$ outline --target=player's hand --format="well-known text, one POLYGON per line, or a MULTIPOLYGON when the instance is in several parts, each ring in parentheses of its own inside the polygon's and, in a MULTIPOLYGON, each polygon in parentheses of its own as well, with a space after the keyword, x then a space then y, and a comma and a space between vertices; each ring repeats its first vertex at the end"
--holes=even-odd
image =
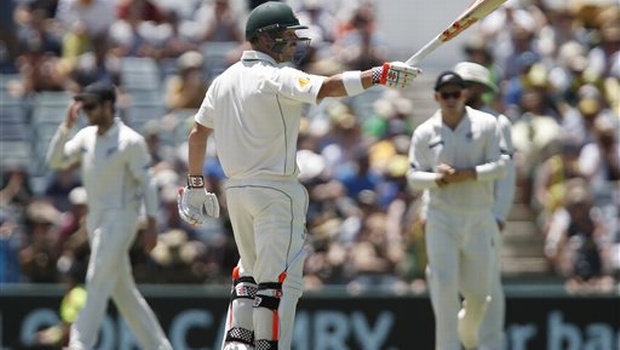
POLYGON ((207 191, 204 187, 204 176, 188 176, 188 186, 179 189, 178 202, 177 200, 179 214, 183 220, 193 225, 200 225, 209 217, 215 218, 219 217, 219 213, 220 209, 218 200, 215 194, 207 191))
POLYGON ((82 107, 82 103, 79 101, 72 100, 69 105, 67 113, 65 120, 65 126, 69 129, 71 129, 75 123, 79 116, 79 113, 82 107))
POLYGON ((447 164, 441 164, 437 167, 437 171, 441 174, 441 178, 444 182, 449 183, 455 183, 473 180, 477 179, 476 178, 476 174, 475 169, 455 169, 447 164))
POLYGON ((456 171, 453 167, 447 164, 443 163, 442 163, 437 166, 437 172, 438 172, 444 175, 451 175, 455 173, 456 171))
POLYGON ((156 222, 155 218, 149 217, 147 220, 147 225, 143 232, 142 237, 141 236, 143 250, 147 253, 153 250, 157 243, 157 231, 156 222))
POLYGON ((402 62, 396 61, 384 63, 382 66, 373 68, 373 82, 390 87, 401 88, 406 88, 410 86, 418 75, 422 73, 422 70, 416 67, 410 66, 402 62))

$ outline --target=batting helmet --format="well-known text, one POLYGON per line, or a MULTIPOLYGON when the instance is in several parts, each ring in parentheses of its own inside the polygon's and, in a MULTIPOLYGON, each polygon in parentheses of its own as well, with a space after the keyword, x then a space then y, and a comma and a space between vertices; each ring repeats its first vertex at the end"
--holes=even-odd
POLYGON ((275 1, 268 1, 258 6, 253 10, 251 12, 248 17, 245 30, 246 40, 251 40, 259 34, 259 33, 284 29, 306 29, 309 27, 301 25, 298 19, 294 14, 290 6, 284 3, 275 1))

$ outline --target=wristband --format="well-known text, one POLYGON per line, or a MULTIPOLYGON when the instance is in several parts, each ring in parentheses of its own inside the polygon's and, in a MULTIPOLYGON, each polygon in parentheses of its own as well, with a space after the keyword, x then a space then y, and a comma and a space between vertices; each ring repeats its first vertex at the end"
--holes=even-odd
POLYGON ((382 66, 377 66, 372 68, 372 83, 375 84, 380 84, 383 68, 382 66))
POLYGON ((365 88, 363 87, 361 73, 360 71, 346 71, 342 73, 342 80, 346 91, 349 96, 357 95, 365 91, 365 88))
POLYGON ((200 175, 188 175, 187 178, 188 187, 193 188, 204 188, 205 184, 204 180, 204 176, 200 175))

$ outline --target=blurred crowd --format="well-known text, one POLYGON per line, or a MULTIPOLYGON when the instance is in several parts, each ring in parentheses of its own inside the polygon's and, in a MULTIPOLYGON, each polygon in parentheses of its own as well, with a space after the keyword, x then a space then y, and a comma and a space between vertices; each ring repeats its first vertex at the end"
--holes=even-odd
MULTIPOLYGON (((140 92, 156 90, 162 113, 141 124, 134 124, 148 141, 161 200, 158 244, 148 256, 138 248, 131 252, 137 283, 229 284, 231 271, 238 258, 226 212, 226 201, 221 190, 225 179, 211 144, 205 167, 209 189, 219 194, 223 216, 200 227, 190 227, 178 217, 176 201, 178 187, 184 184, 187 164, 186 135, 210 81, 245 49, 243 28, 246 14, 262 0, 19 0, 0 2, 0 62, 4 108, 8 99, 20 102, 27 111, 38 95, 58 91, 76 92, 89 83, 106 80, 119 87, 119 116, 129 119, 127 110, 142 99, 140 92), (130 58, 156 63, 159 75, 153 89, 131 90, 123 65, 130 58), (227 49, 216 58, 208 53, 225 43, 227 49)), ((474 27, 462 51, 463 58, 489 67, 500 92, 484 96, 489 104, 512 119, 519 190, 517 198, 530 211, 544 243, 543 252, 549 267, 547 274, 565 279, 569 288, 599 290, 612 286, 620 271, 620 6, 616 0, 512 0, 474 27)), ((414 118, 416 106, 407 94, 375 87, 363 95, 306 108, 299 143, 300 178, 309 191, 306 285, 308 289, 340 284, 354 291, 373 286, 402 293, 422 289, 425 263, 424 239, 418 218, 419 194, 407 187, 408 153, 411 133, 420 121, 414 118)), ((89 251, 83 222, 88 202, 77 170, 71 168, 60 172, 38 171, 35 175, 27 162, 3 158, 0 194, 0 283, 57 283, 68 273, 84 272, 89 251)), ((380 2, 365 0, 289 0, 313 41, 300 66, 308 72, 327 75, 346 69, 365 69, 391 59, 390 45, 377 29, 375 15, 380 2)))

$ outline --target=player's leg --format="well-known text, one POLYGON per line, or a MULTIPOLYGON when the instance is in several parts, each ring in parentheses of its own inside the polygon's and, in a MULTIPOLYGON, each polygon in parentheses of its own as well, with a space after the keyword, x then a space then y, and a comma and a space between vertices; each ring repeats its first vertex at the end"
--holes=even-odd
POLYGON ((305 241, 305 222, 308 199, 307 193, 301 184, 294 182, 285 184, 279 184, 267 189, 255 189, 254 197, 262 202, 260 213, 255 219, 255 235, 257 258, 254 268, 254 276, 258 284, 258 289, 254 307, 254 326, 257 349, 290 350, 291 346, 297 303, 302 294, 303 282, 303 264, 305 257, 304 245, 305 241))
POLYGON ((473 215, 461 225, 464 236, 463 249, 461 258, 459 288, 464 298, 463 308, 458 315, 458 328, 460 340, 467 349, 477 347, 479 343, 479 333, 480 325, 490 302, 491 281, 496 276, 495 247, 495 239, 498 229, 493 217, 490 213, 481 215, 473 215))
POLYGON ((131 263, 128 254, 120 258, 117 273, 117 282, 112 294, 112 298, 116 305, 119 312, 124 319, 136 338, 144 349, 165 350, 173 349, 165 334, 155 314, 137 288, 132 274, 131 263))
POLYGON ((456 226, 452 223, 455 219, 443 213, 430 209, 427 214, 426 229, 426 246, 429 263, 428 273, 430 296, 435 318, 435 348, 439 350, 460 350, 460 344, 457 333, 457 315, 459 308, 458 285, 458 273, 459 243, 455 235, 456 226))
POLYGON ((501 280, 501 262, 502 244, 503 238, 500 232, 496 237, 495 244, 496 274, 492 280, 491 293, 491 299, 480 327, 480 350, 499 350, 503 349, 503 344, 505 320, 505 296, 501 280))
POLYGON ((172 348, 155 314, 137 288, 133 277, 129 257, 126 256, 122 258, 122 262, 118 268, 117 283, 115 288, 112 292, 112 298, 116 305, 119 312, 124 319, 136 338, 144 349, 165 350, 173 349, 172 348))
POLYGON ((115 262, 115 274, 116 282, 113 290, 111 296, 119 312, 124 319, 136 338, 144 349, 163 350, 173 349, 172 348, 156 316, 149 306, 144 298, 138 290, 133 277, 131 265, 128 252, 134 240, 137 233, 137 219, 136 215, 128 212, 116 212, 114 216, 118 226, 115 231, 109 233, 110 236, 117 236, 120 242, 119 251, 124 252, 115 262))
POLYGON ((226 321, 226 327, 223 342, 223 350, 240 350, 253 349, 254 342, 253 319, 253 305, 257 290, 256 282, 252 276, 241 276, 239 265, 233 269, 232 278, 231 298, 229 304, 226 321))
POLYGON ((253 349, 255 337, 254 332, 253 315, 254 311, 253 305, 257 287, 256 282, 253 277, 253 269, 256 259, 253 222, 253 212, 256 208, 255 201, 247 200, 247 191, 245 187, 233 187, 226 188, 227 205, 235 240, 240 259, 232 274, 233 284, 226 321, 226 327, 222 344, 222 350, 253 349))
POLYGON ((93 215, 89 220, 88 232, 91 251, 89 260, 85 286, 87 293, 86 301, 76 320, 71 326, 70 337, 70 349, 93 349, 96 342, 100 326, 105 314, 109 298, 115 284, 116 269, 117 263, 122 255, 124 242, 119 235, 110 235, 114 230, 116 221, 93 215), (92 226, 101 223, 100 227, 92 226))

